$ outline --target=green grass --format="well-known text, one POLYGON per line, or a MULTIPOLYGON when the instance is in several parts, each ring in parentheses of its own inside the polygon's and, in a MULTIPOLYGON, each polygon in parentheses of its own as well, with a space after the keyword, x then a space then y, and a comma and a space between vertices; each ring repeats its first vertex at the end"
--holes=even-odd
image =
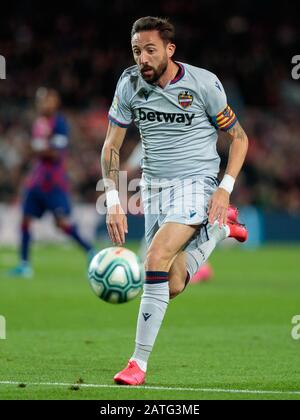
MULTIPOLYGON (((192 285, 181 295, 170 303, 166 317, 150 360, 146 386, 174 388, 283 391, 300 391, 300 342, 291 339, 292 317, 300 312, 299 247, 267 247, 257 251, 246 251, 240 248, 228 250, 217 250, 212 258, 215 274, 213 281, 205 284, 192 285)), ((5 277, 4 272, 16 259, 12 250, 1 248, 0 253, 0 313, 7 318, 7 340, 0 340, 0 382, 11 381, 17 384, 0 385, 0 399, 196 399, 300 399, 300 395, 288 394, 249 394, 222 392, 137 389, 124 387, 102 388, 83 388, 72 390, 69 386, 49 385, 31 385, 45 383, 74 383, 81 377, 85 384, 102 384, 113 385, 112 376, 123 367, 133 350, 139 299, 125 305, 111 305, 98 300, 90 289, 85 276, 85 258, 76 248, 68 247, 39 247, 34 250, 35 277, 31 280, 12 280, 5 277), (23 388, 18 387, 18 383, 27 385, 23 388)))

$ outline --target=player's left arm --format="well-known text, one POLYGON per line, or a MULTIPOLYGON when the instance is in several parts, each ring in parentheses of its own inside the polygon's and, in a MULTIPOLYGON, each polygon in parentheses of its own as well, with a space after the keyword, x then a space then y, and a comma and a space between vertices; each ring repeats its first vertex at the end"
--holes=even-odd
POLYGON ((225 173, 229 175, 235 179, 237 178, 241 170, 245 160, 248 149, 248 138, 245 132, 238 121, 236 121, 235 125, 227 131, 228 136, 230 141, 231 141, 228 161, 225 173))
POLYGON ((248 147, 248 141, 247 136, 239 123, 235 114, 228 104, 226 94, 221 82, 216 75, 208 72, 204 83, 203 94, 206 111, 212 123, 216 129, 226 132, 231 142, 228 161, 225 175, 219 187, 212 197, 209 204, 208 217, 209 223, 212 224, 218 219, 220 226, 227 223, 227 210, 229 206, 230 195, 232 191, 236 179, 241 169, 245 159, 248 147))
POLYGON ((229 139, 231 143, 230 146, 228 161, 224 177, 219 187, 212 197, 209 207, 209 223, 213 224, 217 219, 220 225, 227 223, 227 210, 229 205, 230 197, 235 182, 241 170, 245 160, 248 148, 248 138, 245 132, 237 119, 233 126, 226 131, 229 139))

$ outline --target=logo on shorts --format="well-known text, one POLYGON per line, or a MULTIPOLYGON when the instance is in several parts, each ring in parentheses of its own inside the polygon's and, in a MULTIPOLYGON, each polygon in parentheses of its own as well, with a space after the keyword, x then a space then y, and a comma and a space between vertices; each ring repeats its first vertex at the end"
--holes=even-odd
POLYGON ((186 109, 187 108, 191 106, 193 102, 193 95, 192 95, 187 91, 183 91, 185 92, 180 92, 178 96, 178 101, 182 108, 186 109))
POLYGON ((194 210, 190 210, 190 218, 194 217, 196 215, 196 211, 194 210))

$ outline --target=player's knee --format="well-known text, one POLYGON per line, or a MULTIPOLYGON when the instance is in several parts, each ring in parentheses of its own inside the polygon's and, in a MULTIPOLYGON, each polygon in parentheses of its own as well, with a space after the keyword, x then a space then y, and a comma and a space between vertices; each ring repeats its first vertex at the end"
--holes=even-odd
POLYGON ((168 268, 173 256, 170 250, 166 249, 164 249, 161 247, 153 247, 151 248, 150 248, 147 254, 145 264, 145 269, 148 271, 168 271, 168 268))

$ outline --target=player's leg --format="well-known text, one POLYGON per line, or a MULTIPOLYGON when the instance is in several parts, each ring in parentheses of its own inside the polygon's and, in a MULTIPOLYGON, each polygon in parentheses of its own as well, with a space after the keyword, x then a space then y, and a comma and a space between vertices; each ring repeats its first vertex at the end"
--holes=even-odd
POLYGON ((30 233, 31 224, 32 220, 30 216, 26 215, 24 215, 21 224, 21 238, 20 255, 20 259, 22 262, 29 263, 29 257, 31 238, 31 231, 30 233))
POLYGON ((55 216, 55 218, 56 226, 60 229, 67 235, 75 241, 82 249, 88 253, 89 252, 93 249, 92 245, 86 240, 82 237, 77 228, 76 224, 72 223, 69 218, 59 215, 60 216, 55 216))
POLYGON ((228 237, 234 238, 239 241, 242 242, 246 241, 248 236, 247 229, 242 225, 238 223, 238 212, 236 208, 232 206, 230 206, 227 213, 227 225, 220 228, 217 221, 213 226, 202 226, 199 230, 196 237, 189 242, 183 251, 178 254, 174 260, 170 269, 169 275, 170 297, 174 298, 184 290, 188 283, 207 261, 211 254, 219 243, 228 237))
POLYGON ((187 271, 187 267, 186 258, 187 260, 186 252, 182 251, 177 255, 172 264, 169 273, 169 285, 170 299, 174 298, 182 292, 186 286, 189 280, 189 276, 187 271))
POLYGON ((195 284, 201 282, 207 281, 211 279, 213 275, 213 271, 211 266, 208 262, 203 264, 192 278, 191 280, 187 272, 186 265, 186 258, 187 260, 186 252, 181 252, 176 258, 173 263, 171 267, 169 275, 170 295, 170 299, 174 298, 179 294, 183 292, 186 287, 188 283, 195 284))
POLYGON ((207 214, 209 202, 212 195, 218 186, 218 180, 212 177, 207 177, 204 179, 193 182, 191 186, 187 184, 188 189, 185 188, 184 195, 178 188, 177 201, 182 201, 196 210, 196 218, 198 214, 201 221, 201 226, 194 238, 188 243, 182 253, 177 256, 173 263, 169 274, 170 294, 172 298, 176 296, 183 291, 188 283, 206 262, 213 251, 218 244, 227 237, 232 237, 243 243, 247 238, 247 229, 238 223, 238 212, 235 207, 229 206, 227 213, 227 225, 220 228, 217 222, 212 226, 208 225, 207 218, 207 214))
POLYGON ((147 253, 147 249, 148 249, 146 240, 144 235, 144 237, 141 240, 139 246, 138 255, 141 261, 145 261, 147 253))
POLYGON ((24 216, 21 223, 20 228, 20 234, 19 257, 19 262, 17 266, 10 270, 8 274, 12 277, 16 277, 31 278, 33 274, 33 271, 30 264, 29 255, 31 240, 31 235, 30 230, 31 220, 28 216, 24 216))
MULTIPOLYGON (((206 282, 212 278, 214 274, 213 268, 209 262, 208 261, 202 265, 194 275, 189 282, 190 284, 194 284, 202 282, 206 282)), ((230 206, 228 209, 227 216, 229 221, 234 222, 238 222, 238 210, 235 206, 230 206)))
POLYGON ((195 233, 196 227, 175 223, 164 223, 156 233, 148 250, 145 264, 146 272, 146 278, 138 316, 135 350, 127 368, 117 374, 114 379, 117 383, 135 385, 143 383, 147 367, 147 363, 165 314, 169 300, 169 293, 168 273, 174 259, 178 253, 185 245, 195 233))
POLYGON ((33 218, 41 218, 45 210, 42 198, 40 192, 37 188, 30 188, 25 191, 23 199, 22 208, 22 220, 20 224, 19 264, 9 272, 9 275, 15 277, 21 277, 28 278, 32 277, 33 273, 30 262, 31 234, 31 223, 33 218))
POLYGON ((220 242, 230 235, 229 228, 223 227, 220 229, 217 222, 211 230, 209 240, 203 243, 201 239, 203 233, 200 231, 197 237, 187 245, 186 249, 178 254, 172 264, 169 275, 170 289, 170 297, 174 298, 184 290, 189 281, 208 259, 211 254, 219 242, 220 242))
POLYGON ((70 221, 71 209, 71 203, 70 198, 68 193, 61 189, 56 188, 47 194, 47 208, 53 213, 57 227, 73 240, 88 254, 94 254, 92 245, 86 240, 82 237, 76 225, 70 221))

